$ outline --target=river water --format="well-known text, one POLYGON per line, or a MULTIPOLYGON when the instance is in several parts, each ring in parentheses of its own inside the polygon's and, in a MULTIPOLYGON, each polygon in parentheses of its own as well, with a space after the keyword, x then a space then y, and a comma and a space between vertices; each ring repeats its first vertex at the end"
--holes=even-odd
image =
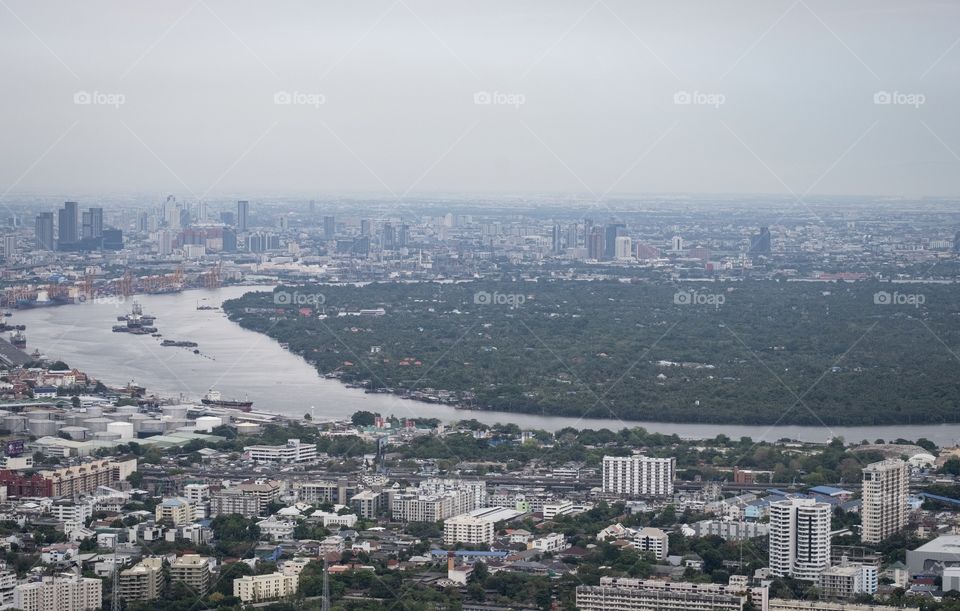
POLYGON ((941 446, 956 445, 960 435, 960 424, 862 427, 761 426, 664 423, 554 417, 486 411, 459 410, 452 407, 400 399, 392 395, 368 394, 321 376, 306 361, 282 348, 275 340, 232 324, 220 310, 197 310, 198 305, 219 306, 223 301, 257 288, 235 286, 208 290, 192 290, 177 294, 136 296, 145 313, 157 316, 156 326, 165 339, 197 341, 201 354, 185 348, 161 347, 157 338, 112 332, 117 316, 129 313, 133 297, 123 304, 93 303, 15 311, 11 322, 27 325, 28 352, 38 349, 49 358, 62 360, 113 386, 133 381, 148 388, 148 392, 196 400, 213 387, 229 398, 245 398, 254 401, 254 409, 294 416, 310 413, 317 419, 346 418, 359 409, 402 417, 427 417, 450 421, 471 418, 487 423, 514 423, 525 429, 537 428, 552 431, 566 427, 619 429, 625 426, 642 426, 651 431, 677 434, 686 438, 711 438, 721 433, 733 438, 745 436, 768 441, 786 437, 807 441, 824 441, 839 435, 850 441, 926 437, 941 446))

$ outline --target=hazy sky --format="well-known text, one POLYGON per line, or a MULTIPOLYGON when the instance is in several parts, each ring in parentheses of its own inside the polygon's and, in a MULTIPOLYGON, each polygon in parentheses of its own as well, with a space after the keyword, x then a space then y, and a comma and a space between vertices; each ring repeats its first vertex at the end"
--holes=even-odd
POLYGON ((227 191, 367 192, 389 196, 432 191, 554 192, 590 195, 669 192, 955 195, 960 189, 960 43, 960 2, 914 0, 701 2, 418 0, 292 1, 176 0, 160 2, 0 0, 0 191, 171 191, 186 199, 227 191), (293 104, 274 103, 277 92, 290 93, 293 104), (74 103, 77 92, 90 93, 90 104, 74 103))

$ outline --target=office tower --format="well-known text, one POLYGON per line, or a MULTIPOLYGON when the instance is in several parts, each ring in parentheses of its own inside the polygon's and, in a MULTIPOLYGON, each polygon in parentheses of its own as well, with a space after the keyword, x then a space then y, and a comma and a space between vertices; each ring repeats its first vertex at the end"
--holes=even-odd
POLYGON ((150 217, 147 211, 143 211, 138 214, 137 223, 137 229, 138 233, 148 233, 150 230, 150 217))
POLYGON ((324 216, 323 218, 324 238, 329 240, 334 238, 336 233, 335 220, 335 216, 324 216))
POLYGON ((116 229, 104 229, 102 237, 102 247, 106 250, 121 250, 123 247, 123 243, 122 230, 116 229))
POLYGON ((669 496, 673 494, 673 485, 675 473, 675 458, 654 458, 643 456, 632 456, 626 457, 604 456, 603 461, 603 491, 607 493, 637 496, 669 496))
POLYGON ((620 223, 606 225, 604 232, 603 258, 609 260, 616 258, 616 239, 624 235, 626 230, 624 224, 620 223))
POLYGON ((168 255, 172 254, 173 248, 173 232, 169 230, 160 230, 157 235, 158 254, 163 255, 168 255))
POLYGON ((4 236, 3 245, 3 252, 4 256, 8 259, 16 254, 18 250, 17 247, 17 237, 14 235, 8 235, 4 236))
POLYGON ((898 459, 890 459, 867 465, 863 470, 861 518, 862 522, 862 531, 861 538, 864 543, 878 543, 903 529, 906 525, 909 477, 907 463, 898 459))
POLYGON ((552 253, 559 253, 563 251, 563 246, 562 239, 563 233, 560 225, 561 224, 557 223, 553 225, 552 232, 552 253))
POLYGON ((681 236, 674 236, 672 239, 671 250, 674 252, 681 252, 683 249, 683 240, 681 236))
POLYGON ((197 205, 197 221, 202 223, 208 219, 208 206, 207 202, 200 201, 197 205))
POLYGON ((566 248, 577 248, 579 240, 578 239, 578 225, 575 223, 568 226, 566 234, 566 248))
POLYGON ((402 224, 399 231, 398 240, 398 246, 401 248, 407 247, 409 243, 409 226, 405 224, 402 224))
POLYGON ((238 232, 246 232, 248 229, 249 202, 245 200, 241 200, 237 202, 237 221, 236 226, 238 232))
POLYGON ((812 499, 801 498, 777 501, 770 504, 769 545, 769 565, 772 575, 779 577, 789 577, 810 581, 817 581, 820 573, 830 565, 830 534, 832 506, 812 499))
POLYGON ((85 240, 92 237, 92 223, 91 219, 92 217, 89 210, 81 212, 81 224, 80 237, 85 240))
POLYGON ((362 219, 360 223, 360 232, 362 236, 370 236, 371 222, 369 219, 362 219))
POLYGON ((392 250, 396 248, 396 231, 392 224, 386 222, 383 226, 382 247, 385 250, 392 250))
POLYGON ((955 233, 953 244, 953 248, 954 252, 960 252, 960 231, 959 231, 955 233))
POLYGON ((229 226, 233 226, 235 222, 235 214, 231 211, 220 211, 220 221, 225 225, 229 226))
POLYGON ((626 236, 620 236, 615 239, 614 257, 620 260, 632 258, 632 242, 630 237, 626 236))
POLYGON ((63 246, 72 244, 76 242, 79 236, 78 229, 78 203, 67 201, 58 213, 58 248, 63 246))
POLYGON ((604 253, 604 237, 602 228, 598 226, 591 226, 586 236, 586 241, 587 255, 589 259, 598 260, 602 260, 604 253))
POLYGON ((35 250, 50 251, 54 250, 54 220, 52 212, 43 212, 38 215, 35 220, 35 250))
POLYGON ((771 251, 771 234, 768 227, 761 227, 759 233, 751 238, 750 254, 769 254, 771 251))
POLYGON ((227 252, 237 252, 237 236, 235 231, 231 228, 225 227, 222 234, 222 251, 227 252))

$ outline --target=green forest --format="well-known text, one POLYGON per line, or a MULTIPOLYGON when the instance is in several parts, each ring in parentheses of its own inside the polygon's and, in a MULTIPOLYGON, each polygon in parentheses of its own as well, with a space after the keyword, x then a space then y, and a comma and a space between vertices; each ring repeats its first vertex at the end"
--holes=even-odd
POLYGON ((960 292, 955 285, 754 281, 694 283, 623 281, 516 280, 503 282, 431 283, 377 283, 364 286, 290 286, 247 294, 223 305, 231 320, 249 329, 270 335, 310 362, 322 373, 365 388, 451 403, 467 408, 566 416, 654 421, 798 425, 864 425, 960 422, 960 292), (384 315, 359 314, 382 307, 384 315))

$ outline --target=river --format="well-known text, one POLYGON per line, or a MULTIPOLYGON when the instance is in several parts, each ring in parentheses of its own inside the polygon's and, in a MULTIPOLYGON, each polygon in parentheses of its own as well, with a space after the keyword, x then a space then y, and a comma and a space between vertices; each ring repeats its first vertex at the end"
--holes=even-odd
POLYGON ((359 409, 388 415, 436 418, 448 422, 472 417, 484 423, 514 423, 522 428, 554 431, 568 426, 593 429, 641 426, 648 430, 692 438, 711 438, 721 433, 733 438, 744 436, 770 441, 786 437, 806 441, 825 441, 836 435, 851 441, 926 437, 941 446, 954 446, 960 438, 960 424, 858 427, 762 426, 664 423, 554 417, 486 411, 460 410, 447 406, 400 399, 392 395, 368 394, 323 377, 304 360, 282 348, 278 342, 230 322, 220 310, 197 310, 198 305, 219 306, 223 301, 257 288, 235 286, 208 290, 192 290, 177 294, 136 296, 145 313, 157 316, 156 326, 165 339, 197 341, 200 355, 184 348, 161 347, 157 338, 111 332, 117 316, 129 313, 133 297, 124 303, 93 303, 15 311, 11 322, 27 325, 28 352, 38 349, 49 358, 62 360, 113 386, 133 381, 148 388, 148 392, 196 400, 213 387, 229 398, 245 398, 254 401, 254 409, 298 417, 308 413, 319 420, 346 418, 359 409))

